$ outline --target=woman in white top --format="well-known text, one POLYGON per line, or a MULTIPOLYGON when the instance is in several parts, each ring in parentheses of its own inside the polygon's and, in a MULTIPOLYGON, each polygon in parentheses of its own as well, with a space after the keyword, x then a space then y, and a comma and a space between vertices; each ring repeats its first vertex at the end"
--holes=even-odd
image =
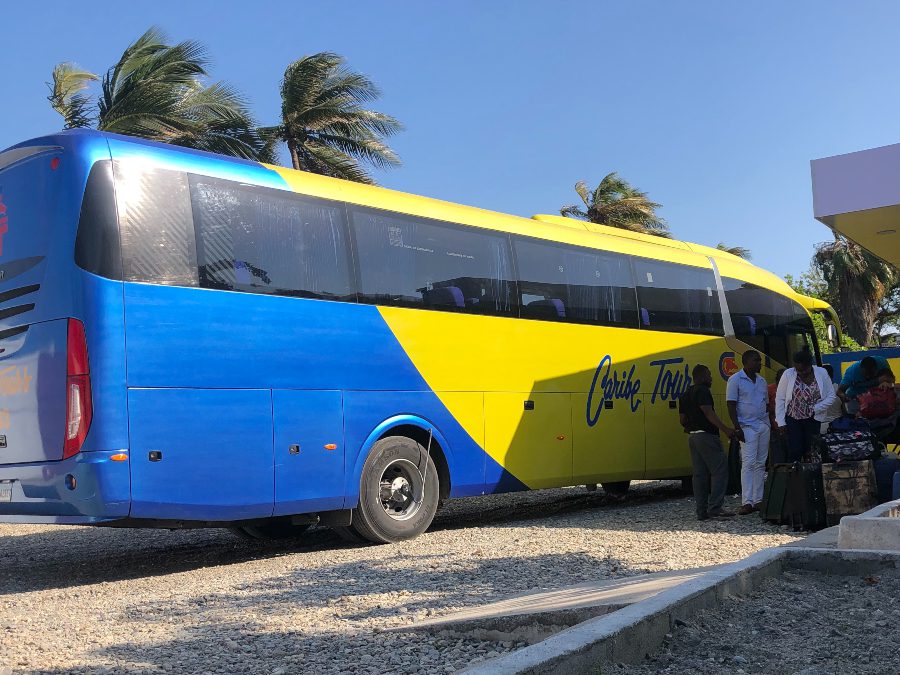
POLYGON ((780 433, 786 433, 788 437, 788 462, 802 461, 804 455, 811 451, 814 438, 819 434, 821 424, 836 396, 832 381, 824 369, 813 365, 813 358, 809 350, 803 350, 794 355, 794 367, 786 370, 779 383, 776 395, 776 418, 780 433))

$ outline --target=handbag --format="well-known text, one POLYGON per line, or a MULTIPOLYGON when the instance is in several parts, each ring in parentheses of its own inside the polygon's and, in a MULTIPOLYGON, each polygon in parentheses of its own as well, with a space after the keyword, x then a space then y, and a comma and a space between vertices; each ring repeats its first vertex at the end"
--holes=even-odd
POLYGON ((896 410, 896 393, 892 387, 888 388, 876 387, 858 396, 859 412, 861 416, 867 419, 878 419, 891 416, 896 410))

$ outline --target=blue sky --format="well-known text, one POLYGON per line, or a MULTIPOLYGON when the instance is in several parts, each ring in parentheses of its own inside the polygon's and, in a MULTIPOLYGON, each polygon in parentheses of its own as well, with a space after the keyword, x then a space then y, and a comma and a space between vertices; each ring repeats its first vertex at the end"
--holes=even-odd
POLYGON ((60 128, 60 118, 47 106, 45 84, 55 63, 68 60, 101 73, 149 26, 156 23, 175 40, 201 40, 213 56, 212 76, 230 81, 247 96, 261 122, 274 123, 279 111, 278 84, 286 64, 305 54, 327 50, 345 55, 352 67, 372 77, 385 92, 376 107, 403 120, 408 129, 392 142, 405 166, 377 176, 384 186, 516 214, 552 213, 577 199, 572 187, 579 178, 593 185, 613 169, 664 205, 661 212, 678 238, 714 245, 719 241, 751 247, 756 263, 781 275, 806 270, 815 243, 829 238, 829 232, 812 218, 809 159, 900 142, 900 2, 854 2, 553 2, 263 2, 56 3, 36 1, 7 4, 0 53, 3 90, 0 118, 0 148, 60 128))

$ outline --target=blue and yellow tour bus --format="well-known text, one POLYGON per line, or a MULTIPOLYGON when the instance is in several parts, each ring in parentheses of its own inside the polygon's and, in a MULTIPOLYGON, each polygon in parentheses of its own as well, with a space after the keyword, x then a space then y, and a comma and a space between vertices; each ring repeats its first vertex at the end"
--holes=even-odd
POLYGON ((691 474, 687 445, 678 424, 676 398, 689 384, 694 363, 711 365, 719 398, 744 349, 755 347, 774 370, 802 346, 818 352, 809 310, 833 314, 828 306, 795 294, 782 280, 736 257, 705 246, 655 238, 554 216, 517 217, 277 167, 82 129, 31 140, 0 153, 0 521, 166 527, 227 526, 254 537, 286 537, 317 521, 371 542, 392 542, 416 536, 430 525, 441 499, 598 482, 621 491, 630 480, 680 478, 691 474))

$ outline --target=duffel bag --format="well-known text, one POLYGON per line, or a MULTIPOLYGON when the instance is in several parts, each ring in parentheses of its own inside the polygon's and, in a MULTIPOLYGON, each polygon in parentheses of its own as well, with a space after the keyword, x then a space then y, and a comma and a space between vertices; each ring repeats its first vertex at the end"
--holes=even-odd
POLYGON ((896 411, 896 394, 893 388, 888 388, 876 387, 862 394, 858 397, 859 405, 859 412, 861 416, 867 419, 879 419, 889 417, 896 411))
POLYGON ((880 456, 880 444, 875 436, 869 431, 833 431, 821 436, 821 449, 824 461, 838 462, 845 461, 859 461, 871 459, 875 459, 880 456))
POLYGON ((830 422, 829 429, 830 432, 852 431, 870 431, 871 428, 867 420, 848 415, 844 415, 830 422))

